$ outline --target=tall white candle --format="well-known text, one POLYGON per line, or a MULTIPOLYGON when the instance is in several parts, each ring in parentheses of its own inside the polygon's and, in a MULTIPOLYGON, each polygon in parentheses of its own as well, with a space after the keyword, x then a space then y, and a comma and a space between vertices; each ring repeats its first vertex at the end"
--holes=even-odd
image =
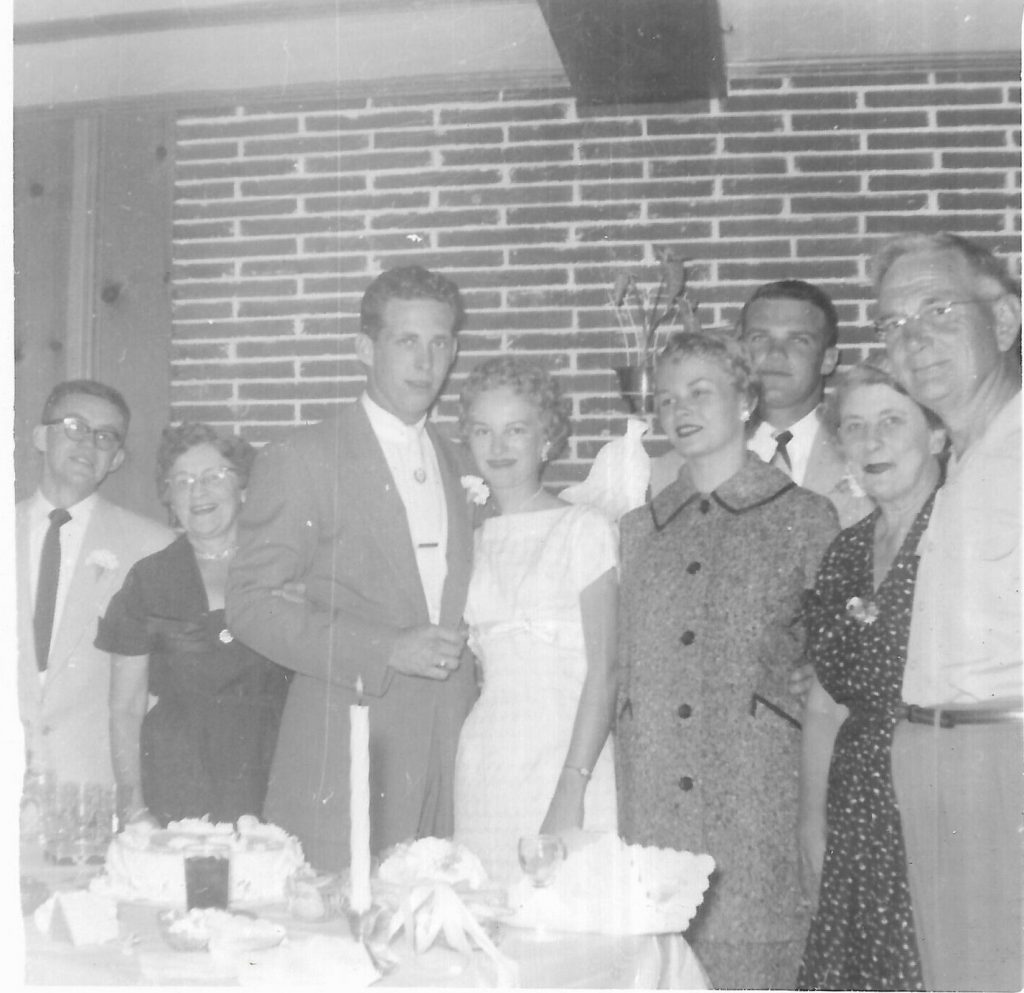
POLYGON ((362 702, 362 682, 360 677, 356 682, 357 703, 349 707, 350 721, 350 851, 351 909, 357 913, 364 913, 369 910, 371 903, 370 872, 371 853, 370 848, 370 791, 369 710, 362 702))

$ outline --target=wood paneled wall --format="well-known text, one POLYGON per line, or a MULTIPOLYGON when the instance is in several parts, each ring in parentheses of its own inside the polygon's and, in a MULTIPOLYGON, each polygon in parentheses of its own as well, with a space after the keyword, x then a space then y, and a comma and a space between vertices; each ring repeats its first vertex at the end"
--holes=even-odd
POLYGON ((61 379, 87 377, 105 381, 123 392, 134 414, 128 440, 129 458, 122 469, 103 485, 106 496, 151 516, 163 516, 152 484, 155 448, 169 408, 171 190, 173 162, 173 116, 168 110, 116 109, 69 114, 34 112, 15 117, 15 464, 17 497, 28 495, 37 483, 38 457, 31 447, 31 432, 49 390, 61 379))

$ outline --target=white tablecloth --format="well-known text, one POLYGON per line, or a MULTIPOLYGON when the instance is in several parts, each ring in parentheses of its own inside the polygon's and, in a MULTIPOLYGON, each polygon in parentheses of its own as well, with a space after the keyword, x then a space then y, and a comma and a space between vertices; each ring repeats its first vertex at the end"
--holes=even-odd
MULTIPOLYGON (((633 988, 708 989, 707 978, 682 936, 621 936, 541 933, 505 926, 500 937, 500 951, 518 966, 518 985, 523 988, 633 988)), ((33 985, 236 985, 238 979, 206 952, 185 953, 170 949, 159 932, 156 907, 122 902, 118 908, 120 939, 104 945, 78 948, 40 934, 30 917, 25 918, 25 981, 33 985)), ((422 956, 411 955, 399 937, 393 948, 402 955, 398 967, 377 984, 389 987, 477 987, 494 985, 494 968, 481 952, 468 957, 438 945, 422 956)), ((344 919, 310 925, 290 918, 282 908, 269 908, 260 915, 285 925, 292 940, 314 935, 349 935, 344 919)), ((44 880, 51 888, 72 888, 85 884, 92 873, 43 866, 35 857, 23 858, 22 873, 44 880)))

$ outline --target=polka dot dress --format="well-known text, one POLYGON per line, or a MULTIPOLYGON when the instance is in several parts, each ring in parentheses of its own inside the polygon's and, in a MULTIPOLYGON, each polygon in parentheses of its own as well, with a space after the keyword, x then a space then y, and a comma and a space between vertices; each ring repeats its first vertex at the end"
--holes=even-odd
POLYGON ((889 571, 876 591, 872 584, 873 538, 879 511, 841 533, 827 553, 807 607, 808 652, 822 686, 851 712, 836 737, 828 779, 827 808, 828 835, 817 912, 812 922, 798 979, 798 989, 847 990, 923 990, 906 869, 902 830, 891 777, 891 744, 901 692, 918 558, 915 551, 931 514, 932 496, 919 513, 889 571))

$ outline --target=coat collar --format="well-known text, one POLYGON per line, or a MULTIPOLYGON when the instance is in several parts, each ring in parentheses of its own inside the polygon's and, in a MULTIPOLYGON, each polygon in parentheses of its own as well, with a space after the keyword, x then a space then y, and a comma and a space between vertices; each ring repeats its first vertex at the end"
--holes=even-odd
POLYGON ((709 499, 730 513, 739 514, 757 508, 773 501, 796 485, 784 472, 763 462, 756 454, 748 451, 741 469, 706 498, 694 485, 688 466, 684 463, 676 480, 657 495, 650 504, 652 519, 656 530, 661 531, 687 506, 703 499, 709 499))

